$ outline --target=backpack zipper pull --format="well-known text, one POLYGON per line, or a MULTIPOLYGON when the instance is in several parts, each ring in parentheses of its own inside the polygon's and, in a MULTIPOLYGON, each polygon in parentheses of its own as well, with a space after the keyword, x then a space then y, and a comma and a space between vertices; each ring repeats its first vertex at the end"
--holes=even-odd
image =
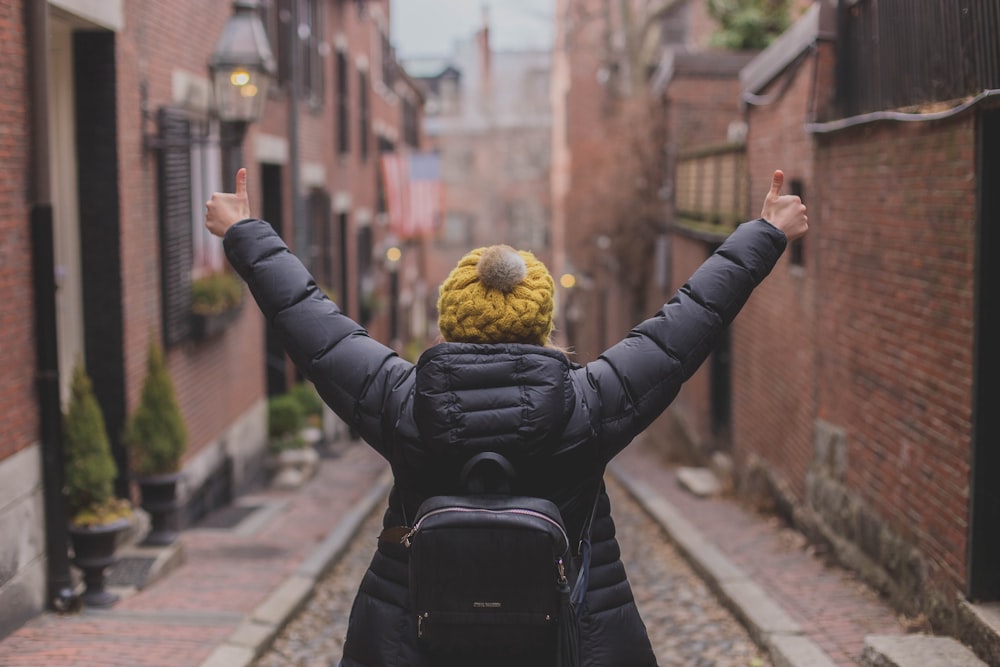
POLYGON ((561 584, 569 583, 565 573, 565 569, 564 564, 561 558, 557 562, 558 577, 557 581, 561 584))
POLYGON ((403 535, 400 541, 403 544, 408 548, 410 547, 411 543, 410 539, 415 532, 417 527, 413 527, 407 532, 403 535))

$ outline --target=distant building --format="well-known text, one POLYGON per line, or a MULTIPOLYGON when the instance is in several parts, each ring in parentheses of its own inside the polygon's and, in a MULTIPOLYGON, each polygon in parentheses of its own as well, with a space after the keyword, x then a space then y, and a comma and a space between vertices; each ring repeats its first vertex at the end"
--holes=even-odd
MULTIPOLYGON (((428 148, 441 154, 444 195, 444 214, 441 227, 429 249, 427 283, 432 286, 439 284, 462 255, 478 246, 502 243, 531 251, 546 261, 550 258, 550 163, 552 120, 550 97, 551 55, 548 51, 493 51, 490 45, 490 27, 486 25, 472 38, 457 45, 454 52, 446 57, 408 59, 403 63, 408 74, 421 85, 426 96, 424 129, 428 148)), ((428 309, 432 329, 436 322, 435 293, 431 294, 428 309)))

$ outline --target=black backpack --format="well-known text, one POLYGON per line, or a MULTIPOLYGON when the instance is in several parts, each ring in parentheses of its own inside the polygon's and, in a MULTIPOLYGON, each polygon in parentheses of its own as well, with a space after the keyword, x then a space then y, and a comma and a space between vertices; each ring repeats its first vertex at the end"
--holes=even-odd
MULTIPOLYGON (((573 606, 581 600, 587 582, 574 571, 571 543, 558 507, 548 499, 510 494, 515 473, 508 459, 494 452, 483 452, 472 457, 463 468, 460 480, 468 495, 433 496, 422 503, 403 541, 409 551, 409 585, 411 608, 416 615, 419 641, 435 656, 469 660, 469 664, 482 664, 483 655, 504 663, 504 656, 551 655, 557 667, 579 665, 579 631, 573 606), (570 581, 577 583, 571 592, 570 581)), ((589 542, 589 520, 581 542, 589 542)), ((585 572, 588 564, 579 567, 585 572)))

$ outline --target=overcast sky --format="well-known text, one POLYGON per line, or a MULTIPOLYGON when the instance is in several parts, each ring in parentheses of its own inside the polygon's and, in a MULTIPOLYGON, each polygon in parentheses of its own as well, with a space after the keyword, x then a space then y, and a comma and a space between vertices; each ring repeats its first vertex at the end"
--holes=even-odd
POLYGON ((455 41, 467 40, 483 25, 483 7, 488 9, 493 50, 548 48, 552 43, 554 0, 397 0, 392 3, 392 38, 400 58, 451 55, 455 41))

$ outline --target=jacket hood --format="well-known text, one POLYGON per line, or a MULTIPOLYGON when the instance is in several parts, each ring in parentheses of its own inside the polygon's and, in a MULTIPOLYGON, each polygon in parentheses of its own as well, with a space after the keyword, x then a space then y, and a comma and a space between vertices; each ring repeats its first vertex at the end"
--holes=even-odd
POLYGON ((415 381, 414 414, 421 442, 433 454, 466 454, 488 450, 519 458, 544 452, 558 446, 563 429, 573 409, 574 397, 570 375, 571 363, 561 352, 540 346, 521 344, 490 344, 444 343, 428 349, 418 361, 415 381))

